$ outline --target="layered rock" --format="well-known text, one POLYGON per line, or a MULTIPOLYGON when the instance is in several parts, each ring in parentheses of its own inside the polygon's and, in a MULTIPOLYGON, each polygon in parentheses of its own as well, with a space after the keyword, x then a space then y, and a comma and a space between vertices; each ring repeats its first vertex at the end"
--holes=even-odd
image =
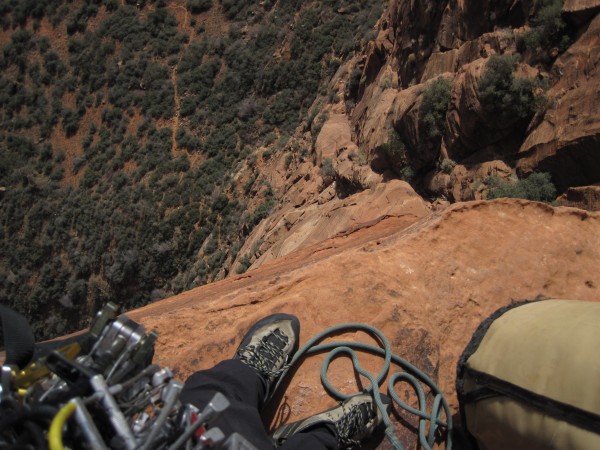
MULTIPOLYGON (((460 185, 448 186, 449 175, 435 170, 435 162, 448 157, 468 169, 486 162, 509 165, 521 178, 535 171, 550 171, 560 192, 574 186, 596 183, 599 176, 597 110, 598 96, 598 17, 599 5, 596 0, 566 0, 562 16, 572 25, 575 42, 553 63, 546 61, 546 66, 520 64, 514 76, 548 80, 551 87, 545 94, 550 106, 542 121, 537 115, 533 123, 502 121, 482 108, 478 96, 478 85, 488 57, 494 54, 514 54, 520 37, 527 34, 530 26, 528 22, 535 9, 531 0, 508 2, 473 2, 469 1, 419 2, 398 1, 390 3, 389 15, 382 17, 378 39, 369 47, 365 60, 359 100, 351 115, 354 142, 369 158, 374 168, 384 173, 386 161, 378 150, 392 132, 398 131, 410 151, 411 164, 423 186, 434 196, 446 196, 449 192, 461 195, 446 197, 455 201, 477 198, 464 188, 464 174, 454 177, 460 185), (419 131, 418 114, 421 94, 430 80, 441 75, 453 77, 453 92, 447 115, 446 127, 442 141, 431 142, 419 131)), ((466 176, 481 184, 474 171, 466 176)), ((387 167, 393 169, 395 163, 387 159, 387 167)), ((535 56, 527 54, 525 61, 535 56)))
POLYGON ((334 237, 349 234, 353 230, 373 225, 387 218, 394 217, 397 225, 406 227, 429 214, 430 210, 426 204, 407 183, 395 180, 389 183, 381 184, 376 187, 342 199, 335 197, 335 183, 322 193, 318 201, 298 207, 288 206, 261 223, 253 236, 260 236, 260 241, 256 241, 251 237, 240 251, 240 255, 251 255, 252 270, 267 262, 334 237))
MULTIPOLYGON (((386 217, 375 223, 340 234, 324 242, 281 257, 243 275, 201 287, 130 313, 131 317, 160 332, 155 361, 174 369, 178 377, 183 379, 195 370, 206 368, 233 354, 243 335, 253 322, 271 313, 284 311, 297 315, 302 323, 301 344, 327 327, 346 322, 360 322, 376 326, 388 337, 395 352, 422 369, 439 383, 455 414, 458 410, 454 389, 456 361, 478 324, 493 311, 514 301, 542 296, 600 301, 600 284, 596 273, 600 256, 600 214, 518 200, 460 203, 425 217, 408 228, 395 217, 386 217)), ((284 395, 270 412, 274 425, 282 418, 291 421, 307 416, 335 404, 319 384, 321 354, 305 360, 291 381, 284 395)), ((330 370, 330 379, 336 387, 347 393, 356 392, 356 376, 346 362, 336 360, 330 370)), ((416 440, 411 430, 400 424, 398 434, 407 448, 416 449, 416 440)), ((381 363, 363 354, 360 359, 368 370, 377 372, 381 363)), ((371 340, 359 333, 343 336, 344 340, 371 340)), ((412 398, 408 388, 399 385, 400 398, 412 398)))
POLYGON ((564 0, 563 10, 567 19, 578 25, 580 25, 586 22, 592 17, 600 11, 600 0, 564 0))
POLYGON ((567 189, 567 192, 558 198, 558 202, 564 206, 574 207, 584 209, 590 211, 600 211, 600 186, 595 186, 575 187, 567 189))
POLYGON ((600 85, 598 81, 600 74, 600 47, 597 40, 600 35, 600 15, 596 15, 585 31, 567 51, 557 59, 552 70, 559 79, 547 93, 552 102, 545 114, 543 120, 530 132, 520 148, 517 168, 524 173, 535 171, 549 171, 560 189, 563 190, 570 186, 579 186, 600 182, 600 118, 597 107, 600 103, 600 85))
MULTIPOLYGON (((520 0, 509 2, 446 0, 442 2, 432 1, 415 2, 403 1, 390 2, 390 22, 392 29, 396 32, 394 56, 398 64, 403 87, 407 87, 409 83, 428 78, 444 72, 434 72, 429 64, 430 56, 461 48, 467 42, 470 47, 463 48, 463 63, 473 61, 464 59, 466 49, 472 50, 476 47, 486 46, 483 41, 473 45, 483 34, 495 32, 495 28, 519 27, 525 24, 532 5, 531 0, 520 0), (414 63, 404 64, 408 59, 414 59, 414 63)), ((447 71, 453 67, 452 55, 444 55, 445 64, 441 64, 441 71, 447 71)))

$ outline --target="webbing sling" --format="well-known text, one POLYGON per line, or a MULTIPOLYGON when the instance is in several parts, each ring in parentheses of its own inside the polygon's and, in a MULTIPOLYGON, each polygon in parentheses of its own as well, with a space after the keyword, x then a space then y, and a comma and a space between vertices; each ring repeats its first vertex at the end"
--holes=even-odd
POLYGON ((0 305, 0 327, 2 330, 3 343, 6 350, 6 356, 4 365, 15 365, 22 369, 30 362, 34 352, 35 340, 31 329, 27 320, 20 314, 5 306, 0 305))

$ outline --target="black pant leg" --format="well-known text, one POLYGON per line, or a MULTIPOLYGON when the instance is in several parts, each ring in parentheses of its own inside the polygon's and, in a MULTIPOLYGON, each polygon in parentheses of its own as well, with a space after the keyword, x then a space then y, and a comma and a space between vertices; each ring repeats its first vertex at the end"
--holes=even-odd
POLYGON ((226 436, 234 432, 238 432, 260 450, 266 449, 270 450, 274 448, 271 438, 266 431, 259 413, 259 409, 262 405, 266 389, 264 382, 257 371, 238 360, 224 360, 211 369, 197 372, 191 375, 186 382, 179 399, 184 403, 190 403, 202 410, 217 392, 224 394, 230 402, 228 409, 223 412, 219 418, 209 425, 220 428, 226 436))
MULTIPOLYGON (((210 424, 220 428, 226 436, 234 432, 238 432, 252 443, 259 450, 271 450, 275 448, 271 439, 265 429, 259 412, 263 405, 266 387, 263 379, 255 370, 238 360, 224 360, 211 369, 197 372, 191 375, 186 382, 179 399, 184 403, 190 403, 196 406, 201 410, 212 398, 217 391, 225 395, 231 404, 218 419, 210 424)), ((285 450, 299 450, 303 449, 318 450, 338 450, 337 440, 333 426, 321 426, 304 433, 299 433, 291 437, 280 449, 285 450)))

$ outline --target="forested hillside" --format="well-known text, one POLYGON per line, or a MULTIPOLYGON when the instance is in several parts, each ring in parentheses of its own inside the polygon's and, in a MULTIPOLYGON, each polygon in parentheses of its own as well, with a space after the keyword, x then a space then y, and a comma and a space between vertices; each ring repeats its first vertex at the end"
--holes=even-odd
POLYGON ((386 2, 371 0, 306 1, 192 0, 187 2, 94 0, 82 1, 34 0, 1 0, 0 5, 0 215, 0 300, 31 318, 38 340, 80 329, 103 302, 114 301, 128 309, 223 277, 250 232, 276 205, 271 187, 252 174, 257 159, 267 159, 286 148, 296 158, 307 158, 311 147, 287 146, 289 137, 299 125, 308 131, 318 126, 312 104, 317 94, 327 95, 326 83, 344 60, 367 42, 386 2))

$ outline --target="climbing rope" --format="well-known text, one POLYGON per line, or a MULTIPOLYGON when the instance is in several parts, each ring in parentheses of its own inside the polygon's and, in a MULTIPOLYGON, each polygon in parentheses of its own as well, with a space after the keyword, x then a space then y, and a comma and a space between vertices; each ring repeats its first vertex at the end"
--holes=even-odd
POLYGON ((276 392, 286 375, 303 357, 328 351, 321 368, 321 380, 328 393, 340 401, 353 396, 342 393, 335 389, 329 380, 327 374, 330 365, 334 358, 343 354, 351 358, 355 371, 369 380, 370 384, 364 391, 372 393, 377 407, 383 416, 386 436, 395 450, 405 450, 395 435, 395 428, 381 398, 380 386, 388 373, 391 363, 400 366, 404 371, 393 373, 388 379, 388 396, 401 408, 418 417, 419 423, 418 431, 420 444, 424 450, 432 450, 439 430, 445 428, 447 450, 452 450, 452 420, 450 408, 440 389, 430 377, 406 360, 392 353, 388 340, 378 329, 369 325, 357 323, 348 323, 331 327, 311 338, 294 356, 272 392, 276 392), (377 338, 381 346, 356 342, 341 341, 318 344, 329 336, 361 331, 377 338), (383 357, 384 362, 383 366, 377 377, 363 369, 354 350, 372 353, 383 357), (413 388, 418 398, 418 409, 412 407, 401 400, 395 390, 395 384, 400 381, 405 382, 413 388), (423 384, 427 386, 434 397, 431 412, 427 412, 426 395, 423 384), (441 418, 443 412, 445 421, 441 418), (430 430, 427 434, 427 424, 430 430))

